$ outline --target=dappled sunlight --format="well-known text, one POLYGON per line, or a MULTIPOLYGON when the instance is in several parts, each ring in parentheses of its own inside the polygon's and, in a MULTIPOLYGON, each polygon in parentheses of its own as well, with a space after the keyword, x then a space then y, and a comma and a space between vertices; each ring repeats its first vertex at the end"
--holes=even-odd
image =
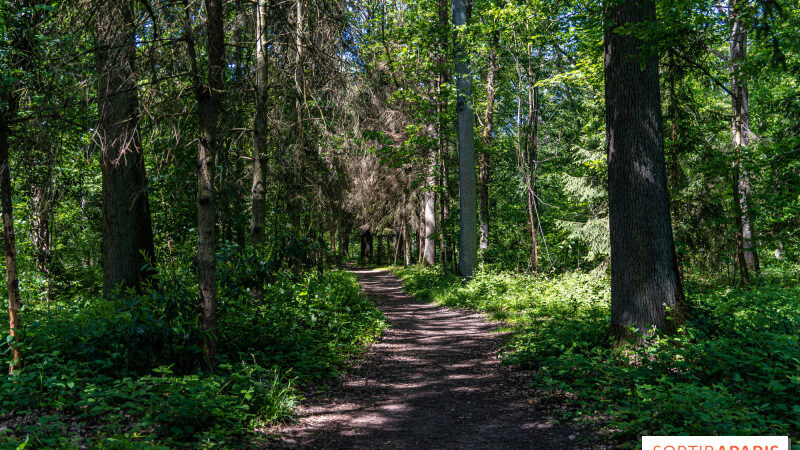
POLYGON ((354 269, 365 293, 376 302, 391 324, 380 341, 372 346, 363 364, 352 371, 330 394, 328 399, 301 409, 299 423, 282 429, 284 444, 291 447, 332 448, 368 448, 376 442, 387 448, 544 448, 556 448, 554 434, 559 432, 551 420, 520 398, 505 370, 500 367, 497 353, 502 342, 501 336, 493 332, 498 326, 479 313, 445 308, 417 301, 404 293, 400 280, 385 271, 354 269))

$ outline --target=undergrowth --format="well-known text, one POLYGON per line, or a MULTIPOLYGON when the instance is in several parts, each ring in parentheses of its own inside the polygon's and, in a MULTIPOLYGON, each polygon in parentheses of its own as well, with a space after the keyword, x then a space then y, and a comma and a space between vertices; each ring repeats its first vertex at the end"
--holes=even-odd
POLYGON ((605 430, 613 441, 623 445, 637 446, 640 435, 787 435, 800 438, 800 287, 797 283, 797 268, 784 268, 773 274, 768 268, 763 277, 748 288, 723 286, 698 279, 686 284, 692 309, 690 318, 675 336, 659 336, 644 347, 614 349, 608 339, 610 290, 607 278, 580 273, 533 277, 515 273, 479 271, 466 283, 437 269, 413 267, 397 270, 410 294, 442 305, 478 309, 506 322, 515 332, 503 355, 504 362, 533 374, 533 389, 546 407, 560 410, 564 417, 605 430))
POLYGON ((218 363, 212 374, 201 371, 200 331, 197 325, 197 289, 190 263, 160 270, 155 284, 141 293, 120 292, 108 298, 62 298, 50 305, 29 305, 23 310, 25 327, 21 338, 24 366, 13 375, 0 377, 0 447, 107 448, 199 446, 238 446, 265 437, 252 431, 277 422, 292 421, 294 406, 302 399, 301 394, 337 377, 350 358, 359 354, 386 326, 383 317, 361 293, 354 275, 336 270, 297 276, 288 273, 263 271, 243 249, 223 249, 218 256, 219 277, 218 282, 218 363), (264 281, 264 301, 253 303, 249 289, 256 279, 264 281))

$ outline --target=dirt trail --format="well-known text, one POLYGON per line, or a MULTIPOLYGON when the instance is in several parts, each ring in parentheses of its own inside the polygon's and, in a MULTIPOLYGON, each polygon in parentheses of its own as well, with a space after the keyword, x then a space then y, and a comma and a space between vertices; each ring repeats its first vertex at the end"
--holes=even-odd
POLYGON ((480 314, 461 310, 454 310, 420 302, 404 293, 400 279, 385 271, 354 270, 366 295, 376 302, 392 325, 378 342, 371 347, 362 365, 353 371, 323 399, 299 411, 299 422, 279 431, 283 446, 293 448, 391 448, 424 449, 578 448, 589 446, 580 443, 584 436, 564 425, 554 425, 548 416, 526 402, 521 392, 522 388, 499 363, 497 353, 503 337, 491 331, 497 327, 480 314))

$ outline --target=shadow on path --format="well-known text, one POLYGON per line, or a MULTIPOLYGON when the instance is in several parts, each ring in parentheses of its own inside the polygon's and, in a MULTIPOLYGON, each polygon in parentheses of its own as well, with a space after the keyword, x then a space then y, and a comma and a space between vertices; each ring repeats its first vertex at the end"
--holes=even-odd
POLYGON ((328 398, 299 409, 299 423, 281 429, 282 446, 293 448, 438 448, 455 449, 578 448, 581 436, 567 426, 554 424, 543 412, 526 403, 523 397, 524 388, 508 376, 508 371, 500 368, 497 353, 503 336, 492 332, 498 326, 489 322, 482 314, 421 303, 404 293, 400 279, 385 271, 354 269, 364 293, 374 301, 386 316, 392 327, 370 349, 363 364, 345 377, 341 385, 334 387, 328 398))

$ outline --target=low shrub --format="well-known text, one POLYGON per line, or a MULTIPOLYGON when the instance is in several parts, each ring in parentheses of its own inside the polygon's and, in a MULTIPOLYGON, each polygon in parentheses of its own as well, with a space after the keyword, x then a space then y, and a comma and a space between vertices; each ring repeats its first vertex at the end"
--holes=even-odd
POLYGON ((236 445, 258 436, 247 432, 265 424, 292 420, 293 409, 301 398, 298 389, 309 390, 337 377, 350 358, 362 351, 386 326, 382 315, 361 293, 354 275, 338 270, 298 275, 252 268, 251 256, 228 250, 218 255, 218 265, 226 275, 218 278, 218 363, 212 373, 201 372, 200 331, 197 322, 197 290, 190 264, 160 270, 153 285, 141 292, 118 292, 106 298, 60 298, 47 308, 26 308, 22 340, 24 366, 12 375, 0 377, 0 446, 21 445, 26 441, 48 447, 157 446, 236 445), (263 302, 252 301, 253 278, 262 280, 263 302), (241 288, 242 280, 249 277, 249 286, 241 288))
POLYGON ((533 388, 547 408, 559 408, 565 417, 604 428, 617 443, 636 446, 640 434, 744 435, 800 435, 800 334, 800 287, 785 276, 774 278, 765 276, 750 288, 729 288, 715 284, 691 283, 688 293, 692 307, 691 317, 675 336, 659 336, 644 347, 613 348, 608 339, 610 290, 607 278, 578 273, 534 277, 505 272, 493 273, 482 270, 466 283, 433 269, 413 267, 397 271, 411 294, 448 306, 471 307, 492 313, 497 318, 504 319, 515 331, 503 354, 504 362, 532 372, 533 388))

